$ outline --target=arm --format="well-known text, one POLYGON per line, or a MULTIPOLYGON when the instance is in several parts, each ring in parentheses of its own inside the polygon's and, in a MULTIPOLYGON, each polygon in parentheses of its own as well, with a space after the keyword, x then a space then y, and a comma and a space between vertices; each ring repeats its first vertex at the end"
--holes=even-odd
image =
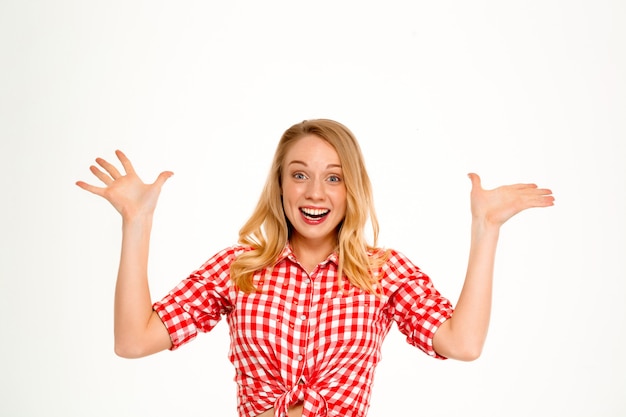
POLYGON ((445 357, 462 360, 474 360, 480 356, 486 337, 490 318, 494 263, 500 228, 506 221, 516 214, 528 208, 553 206, 554 199, 550 190, 537 188, 535 184, 519 184, 501 187, 491 190, 484 190, 481 186, 480 178, 475 174, 469 174, 472 183, 471 200, 472 219, 470 252, 465 282, 452 317, 442 324, 434 336, 433 345, 436 352, 445 357))
POLYGON ((169 172, 162 172, 153 184, 144 184, 135 172, 128 158, 120 151, 115 151, 127 174, 123 175, 112 165, 99 157, 96 161, 107 173, 94 166, 90 167, 91 172, 104 183, 105 187, 97 187, 81 181, 76 183, 79 187, 102 197, 109 201, 122 216, 122 247, 115 294, 114 319, 115 353, 120 356, 129 358, 145 356, 169 348, 171 343, 167 330, 157 314, 153 311, 148 283, 147 270, 150 237, 153 215, 162 185, 173 174, 169 172))

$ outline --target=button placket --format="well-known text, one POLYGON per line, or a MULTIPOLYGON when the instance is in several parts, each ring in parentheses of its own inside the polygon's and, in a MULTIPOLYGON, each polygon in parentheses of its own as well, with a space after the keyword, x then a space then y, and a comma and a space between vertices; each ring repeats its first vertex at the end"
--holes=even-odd
POLYGON ((310 328, 308 320, 312 296, 313 287, 311 278, 305 270, 298 297, 294 303, 296 306, 295 316, 299 329, 299 337, 297 338, 299 341, 298 352, 295 359, 299 362, 297 376, 296 380, 300 380, 304 378, 304 373, 306 369, 309 335, 310 328))

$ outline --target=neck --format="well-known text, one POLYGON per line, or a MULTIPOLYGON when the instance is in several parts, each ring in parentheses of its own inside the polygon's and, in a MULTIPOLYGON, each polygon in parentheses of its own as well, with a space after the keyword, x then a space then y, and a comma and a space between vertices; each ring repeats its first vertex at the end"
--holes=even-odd
POLYGON ((326 259, 336 248, 337 244, 335 240, 329 241, 315 241, 299 239, 295 236, 290 239, 291 247, 298 261, 310 272, 320 263, 326 259))

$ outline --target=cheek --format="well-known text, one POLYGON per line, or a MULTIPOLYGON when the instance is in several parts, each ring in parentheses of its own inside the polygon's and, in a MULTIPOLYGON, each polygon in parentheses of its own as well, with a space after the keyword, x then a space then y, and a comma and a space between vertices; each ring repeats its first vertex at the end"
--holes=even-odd
POLYGON ((336 205, 341 207, 345 207, 347 204, 347 191, 344 189, 340 189, 335 192, 334 196, 334 200, 336 205))
POLYGON ((291 210, 289 205, 287 201, 283 198, 283 213, 285 217, 289 224, 294 224, 295 220, 295 215, 293 210, 291 210))
POLYGON ((281 198, 284 206, 285 205, 288 203, 288 202, 292 193, 289 187, 289 186, 283 184, 281 188, 281 198))
POLYGON ((282 202, 283 211, 289 220, 292 221, 296 211, 297 211, 297 207, 295 207, 295 200, 293 196, 293 192, 290 192, 289 187, 283 187, 281 198, 282 202))

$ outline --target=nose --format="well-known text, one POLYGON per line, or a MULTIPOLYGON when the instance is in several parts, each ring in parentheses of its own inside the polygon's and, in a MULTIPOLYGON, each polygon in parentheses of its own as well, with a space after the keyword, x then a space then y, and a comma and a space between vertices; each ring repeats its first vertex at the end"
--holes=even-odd
POLYGON ((322 180, 318 179, 312 179, 307 183, 306 194, 306 198, 313 200, 319 200, 323 199, 324 195, 324 185, 322 180))

